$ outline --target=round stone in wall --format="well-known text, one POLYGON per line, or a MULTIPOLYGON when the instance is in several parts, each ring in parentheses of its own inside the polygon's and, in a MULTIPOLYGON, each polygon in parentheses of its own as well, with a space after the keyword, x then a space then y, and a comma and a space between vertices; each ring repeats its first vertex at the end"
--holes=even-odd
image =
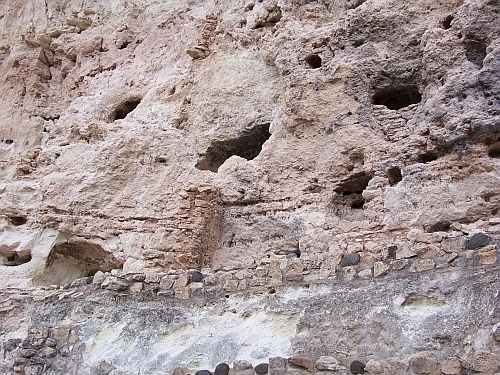
POLYGON ((228 364, 226 363, 221 363, 217 365, 215 370, 214 375, 228 375, 230 368, 228 364))
POLYGON ((261 363, 255 367, 255 372, 259 375, 263 375, 268 373, 268 367, 269 367, 267 363, 261 363))
POLYGON ((350 363, 350 370, 352 374, 364 374, 366 365, 360 361, 356 360, 350 363))

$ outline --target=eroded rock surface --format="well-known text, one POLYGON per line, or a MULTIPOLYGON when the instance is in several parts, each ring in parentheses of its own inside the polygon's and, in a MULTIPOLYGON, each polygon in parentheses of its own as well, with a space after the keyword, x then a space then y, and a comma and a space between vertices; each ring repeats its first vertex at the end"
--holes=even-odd
POLYGON ((234 374, 325 374, 350 373, 425 374, 494 373, 500 370, 498 298, 498 247, 500 236, 500 3, 496 0, 429 0, 235 1, 141 0, 114 2, 87 0, 78 2, 17 0, 0 3, 0 171, 0 251, 2 372, 28 374, 183 374, 227 368, 234 374))

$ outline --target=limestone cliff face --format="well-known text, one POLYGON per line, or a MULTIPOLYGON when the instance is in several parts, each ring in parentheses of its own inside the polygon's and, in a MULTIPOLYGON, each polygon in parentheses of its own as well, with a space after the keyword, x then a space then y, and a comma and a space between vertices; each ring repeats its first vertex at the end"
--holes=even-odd
POLYGON ((139 0, 107 1, 11 0, 0 3, 0 185, 0 250, 2 369, 3 373, 46 374, 70 373, 151 374, 215 368, 219 362, 235 363, 231 371, 238 375, 254 375, 253 366, 265 361, 271 375, 294 373, 373 373, 452 374, 500 371, 497 246, 500 238, 500 9, 498 0, 422 0, 411 2, 384 0, 293 0, 231 1, 139 0))

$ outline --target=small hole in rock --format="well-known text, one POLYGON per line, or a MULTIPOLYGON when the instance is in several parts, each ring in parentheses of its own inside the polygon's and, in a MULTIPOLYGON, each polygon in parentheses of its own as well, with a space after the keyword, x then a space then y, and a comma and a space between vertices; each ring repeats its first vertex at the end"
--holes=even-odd
POLYGON ((276 292, 277 291, 273 288, 270 288, 268 291, 269 294, 275 294, 276 292))
POLYGON ((110 116, 110 122, 116 121, 117 120, 126 118, 128 114, 135 110, 138 105, 140 104, 141 100, 140 98, 131 98, 120 104, 113 112, 110 116))
POLYGON ((384 88, 379 89, 374 95, 372 99, 374 105, 382 105, 386 106, 389 110, 398 110, 413 104, 417 104, 421 101, 422 97, 416 84, 406 84, 402 85, 396 85, 384 88))
POLYGON ((219 167, 230 157, 234 155, 239 156, 248 160, 252 160, 260 154, 263 144, 268 140, 271 135, 269 132, 270 123, 259 125, 249 130, 244 130, 235 138, 227 140, 212 142, 208 148, 205 155, 198 161, 195 167, 200 170, 209 170, 213 172, 217 172, 219 167))
POLYGON ((391 167, 388 171, 387 173, 389 181, 390 186, 394 186, 398 184, 402 179, 401 169, 398 167, 391 167))
POLYGON ((452 15, 448 15, 447 17, 442 20, 442 28, 446 30, 450 29, 451 27, 451 22, 453 21, 454 17, 452 15))
POLYGON ((225 298, 229 298, 230 297, 228 293, 227 295, 226 293, 225 298))
POLYGON ((10 145, 11 143, 12 145, 13 141, 12 139, 8 139, 1 141, 3 142, 10 145))
POLYGON ((23 216, 10 216, 9 219, 10 223, 14 225, 15 226, 19 226, 23 225, 27 223, 27 218, 23 216))
POLYGON ((308 63, 309 67, 313 69, 317 69, 321 67, 322 65, 322 60, 320 56, 316 54, 311 54, 306 57, 306 62, 308 63))

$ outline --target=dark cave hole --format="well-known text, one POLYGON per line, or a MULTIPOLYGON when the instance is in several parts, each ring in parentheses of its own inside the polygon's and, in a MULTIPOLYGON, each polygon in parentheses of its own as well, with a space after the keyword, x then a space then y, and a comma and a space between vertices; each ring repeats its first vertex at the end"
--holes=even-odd
POLYGON ((418 162, 423 163, 428 163, 434 161, 438 159, 438 155, 435 155, 437 154, 430 152, 428 152, 423 154, 418 157, 418 162))
POLYGON ((496 159, 500 158, 500 143, 497 143, 490 147, 490 148, 488 152, 488 156, 491 158, 496 158, 496 159))
POLYGON ((9 219, 10 223, 14 225, 15 226, 19 226, 23 225, 27 223, 27 218, 23 216, 10 216, 9 219))
POLYGON ((118 106, 113 112, 110 117, 110 122, 126 118, 128 114, 135 110, 138 105, 140 104, 141 100, 140 98, 132 98, 125 101, 119 105, 118 106))
POLYGON ((422 97, 416 84, 408 84, 404 85, 396 85, 384 88, 379 89, 374 95, 372 99, 374 105, 382 105, 386 106, 389 110, 398 110, 405 107, 409 106, 413 104, 417 104, 421 101, 422 97))
POLYGON ((357 39, 353 44, 354 47, 357 48, 364 44, 365 42, 365 40, 363 39, 357 39))
POLYGON ((320 56, 316 54, 311 54, 306 57, 306 61, 309 67, 313 69, 317 69, 321 67, 322 65, 322 60, 320 56))
POLYGON ((387 173, 389 181, 390 186, 394 186, 398 184, 401 180, 402 182, 402 176, 401 169, 398 167, 391 167, 388 171, 387 173))
POLYGON ((478 40, 469 39, 464 42, 466 50, 466 55, 467 59, 479 68, 482 68, 484 59, 487 55, 486 50, 487 46, 484 41, 478 40))
POLYGON ((362 193, 366 188, 372 176, 366 172, 361 172, 353 175, 341 183, 335 190, 336 195, 332 201, 333 207, 336 215, 345 220, 359 220, 363 218, 355 212, 361 212, 364 207, 365 201, 362 193))
POLYGON ((219 167, 230 157, 234 155, 239 156, 247 160, 251 160, 258 156, 262 149, 263 144, 268 140, 271 135, 269 131, 270 123, 256 126, 249 130, 244 130, 235 138, 222 141, 214 141, 208 148, 205 155, 198 161, 195 167, 200 170, 208 170, 213 172, 217 172, 219 167))
POLYGON ((451 22, 453 21, 454 17, 451 15, 449 15, 443 19, 442 22, 442 28, 445 30, 447 30, 451 28, 451 22))
POLYGON ((2 142, 9 145, 13 143, 13 140, 11 139, 5 139, 7 140, 2 140, 2 142))

